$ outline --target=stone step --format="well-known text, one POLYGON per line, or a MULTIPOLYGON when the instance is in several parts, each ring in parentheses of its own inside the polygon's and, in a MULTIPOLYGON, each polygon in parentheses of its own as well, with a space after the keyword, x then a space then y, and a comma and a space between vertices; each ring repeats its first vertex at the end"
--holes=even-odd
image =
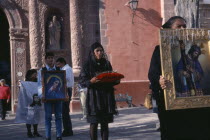
POLYGON ((16 114, 15 113, 11 111, 7 111, 6 116, 7 117, 15 117, 16 114))

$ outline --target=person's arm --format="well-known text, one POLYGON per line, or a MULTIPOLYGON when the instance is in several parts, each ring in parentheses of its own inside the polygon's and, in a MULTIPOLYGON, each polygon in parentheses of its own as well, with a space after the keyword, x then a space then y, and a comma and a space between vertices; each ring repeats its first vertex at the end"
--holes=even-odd
POLYGON ((79 79, 79 83, 83 89, 84 88, 86 87, 86 88, 90 87, 93 83, 94 82, 98 79, 93 79, 96 77, 90 77, 88 65, 88 63, 86 63, 82 68, 81 72, 80 73, 79 79))
POLYGON ((11 96, 11 91, 9 87, 8 86, 7 93, 8 97, 7 98, 7 103, 9 103, 11 96))
POLYGON ((148 76, 149 79, 151 84, 151 88, 155 95, 161 88, 160 87, 159 81, 161 73, 161 69, 160 54, 160 47, 158 46, 156 46, 152 56, 149 69, 148 76))
POLYGON ((66 71, 66 77, 67 81, 69 81, 71 89, 74 85, 74 78, 73 71, 71 67, 69 67, 66 71))
POLYGON ((42 95, 42 79, 41 74, 42 70, 41 68, 38 72, 38 77, 37 78, 38 82, 37 80, 38 84, 38 95, 41 99, 42 95))

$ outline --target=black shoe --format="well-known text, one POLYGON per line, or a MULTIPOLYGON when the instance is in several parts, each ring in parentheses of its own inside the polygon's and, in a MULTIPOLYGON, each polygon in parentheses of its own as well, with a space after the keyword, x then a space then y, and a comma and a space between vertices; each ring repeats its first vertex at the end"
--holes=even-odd
POLYGON ((46 138, 46 140, 51 140, 51 138, 46 138))
POLYGON ((34 135, 30 132, 27 133, 28 138, 34 138, 34 135))
POLYGON ((37 132, 32 134, 35 136, 33 137, 42 137, 42 135, 41 135, 37 132))
POLYGON ((57 137, 56 140, 62 140, 62 137, 57 137))
POLYGON ((160 131, 160 127, 156 129, 156 131, 160 131))
POLYGON ((68 132, 68 133, 64 131, 63 130, 62 136, 64 137, 73 136, 73 130, 72 132, 68 132))

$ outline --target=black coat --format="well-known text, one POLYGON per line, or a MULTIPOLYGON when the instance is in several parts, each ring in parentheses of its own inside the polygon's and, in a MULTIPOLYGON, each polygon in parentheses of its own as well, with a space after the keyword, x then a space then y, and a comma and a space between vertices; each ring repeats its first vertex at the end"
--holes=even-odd
POLYGON ((82 87, 86 87, 88 88, 86 104, 87 110, 87 114, 93 116, 93 115, 98 116, 103 116, 116 114, 116 104, 114 94, 114 90, 113 85, 114 87, 115 83, 97 83, 93 84, 89 81, 99 73, 107 71, 112 71, 112 67, 109 61, 105 59, 102 59, 98 64, 96 63, 92 63, 89 61, 85 63, 80 74, 80 78, 79 83, 82 87))
POLYGON ((160 86, 159 81, 160 75, 162 74, 161 71, 160 49, 160 46, 156 46, 152 56, 148 76, 149 79, 151 84, 151 88, 153 92, 153 96, 155 97, 158 107, 159 114, 158 114, 160 122, 161 130, 161 140, 210 140, 210 108, 185 109, 175 110, 170 110, 166 111, 165 108, 165 104, 163 91, 160 86))

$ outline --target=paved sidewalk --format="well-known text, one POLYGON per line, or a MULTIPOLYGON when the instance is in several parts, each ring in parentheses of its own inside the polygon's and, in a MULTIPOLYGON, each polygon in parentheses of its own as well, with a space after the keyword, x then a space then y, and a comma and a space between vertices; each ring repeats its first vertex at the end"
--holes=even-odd
MULTIPOLYGON (((115 117, 115 121, 109 125, 110 131, 110 135, 109 140, 160 140, 160 133, 156 131, 156 125, 154 125, 158 122, 157 117, 158 116, 150 111, 152 110, 148 110, 142 107, 138 107, 134 108, 129 108, 119 109, 119 115, 115 117)), ((0 140, 44 140, 44 138, 27 138, 26 133, 26 129, 25 124, 15 124, 14 121, 14 116, 12 117, 7 117, 5 121, 0 121, 0 140)), ((90 140, 89 135, 89 124, 85 121, 81 121, 80 118, 82 117, 81 113, 74 113, 76 114, 71 114, 73 126, 74 136, 68 137, 64 137, 63 140, 90 140)), ((45 129, 43 124, 40 124, 38 129, 40 133, 44 136, 45 129)), ((53 122, 52 127, 52 140, 55 140, 55 125, 53 122)), ((99 129, 98 134, 99 140, 101 140, 100 135, 100 131, 99 129)))

